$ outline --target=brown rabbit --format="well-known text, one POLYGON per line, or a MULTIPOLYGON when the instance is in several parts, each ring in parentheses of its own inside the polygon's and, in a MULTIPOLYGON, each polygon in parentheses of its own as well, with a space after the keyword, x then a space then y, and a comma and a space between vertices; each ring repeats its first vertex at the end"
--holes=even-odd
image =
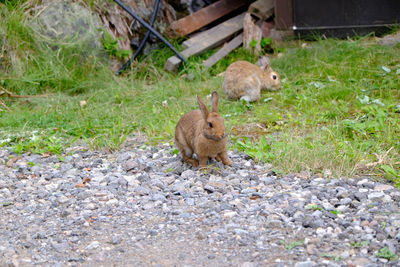
POLYGON ((182 155, 184 161, 196 167, 199 166, 204 168, 207 164, 208 158, 214 158, 218 161, 222 161, 222 164, 231 165, 231 161, 226 152, 227 138, 225 131, 224 122, 223 118, 219 115, 218 110, 219 97, 218 93, 214 91, 211 99, 212 107, 210 112, 205 104, 201 100, 199 96, 197 96, 197 100, 200 110, 194 110, 183 115, 177 124, 175 131, 175 142, 182 155), (193 158, 194 152, 197 156, 198 160, 193 158))
POLYGON ((234 100, 239 99, 251 102, 259 100, 261 96, 261 89, 279 90, 280 86, 280 77, 278 73, 272 70, 269 63, 269 59, 266 57, 261 57, 258 62, 259 66, 258 66, 246 61, 238 61, 231 64, 226 70, 223 85, 223 89, 228 99, 234 100))

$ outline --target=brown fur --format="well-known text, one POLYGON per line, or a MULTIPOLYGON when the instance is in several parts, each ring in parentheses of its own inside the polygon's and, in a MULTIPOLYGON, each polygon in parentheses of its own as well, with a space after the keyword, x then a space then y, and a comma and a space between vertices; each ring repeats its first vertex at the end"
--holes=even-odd
POLYGON ((182 116, 177 125, 175 131, 175 142, 182 155, 183 160, 196 167, 199 166, 204 168, 207 164, 208 158, 213 158, 227 165, 231 165, 231 161, 228 156, 226 151, 227 137, 225 133, 225 130, 223 118, 218 113, 218 107, 219 97, 217 92, 212 92, 212 109, 210 113, 207 107, 197 95, 197 99, 200 110, 194 110, 182 116), (197 156, 198 160, 193 158, 194 152, 197 156), (208 126, 211 122, 212 127, 208 126))
POLYGON ((238 99, 242 99, 249 102, 258 101, 261 96, 261 90, 265 89, 276 90, 280 89, 280 76, 270 67, 268 58, 262 57, 259 61, 259 66, 258 66, 246 61, 238 61, 231 64, 226 71, 223 85, 223 89, 228 99, 234 100, 238 99))

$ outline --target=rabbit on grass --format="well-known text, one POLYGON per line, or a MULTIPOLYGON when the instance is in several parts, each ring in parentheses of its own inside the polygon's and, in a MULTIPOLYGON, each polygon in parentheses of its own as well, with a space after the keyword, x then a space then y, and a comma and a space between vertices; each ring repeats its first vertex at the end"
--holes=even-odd
POLYGON ((237 61, 231 64, 226 70, 223 85, 223 89, 228 99, 233 100, 239 99, 248 102, 258 101, 261 96, 261 90, 265 89, 274 90, 278 90, 280 87, 280 77, 278 73, 273 70, 270 66, 268 57, 261 57, 256 65, 246 61, 237 61))

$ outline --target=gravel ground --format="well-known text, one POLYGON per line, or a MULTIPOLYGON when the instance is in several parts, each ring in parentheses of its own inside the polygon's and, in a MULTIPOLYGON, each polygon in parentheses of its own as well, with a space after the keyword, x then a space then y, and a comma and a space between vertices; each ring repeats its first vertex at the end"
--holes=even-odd
POLYGON ((327 179, 305 172, 279 177, 271 170, 271 166, 257 164, 244 154, 229 151, 234 166, 225 167, 215 162, 206 170, 196 170, 182 163, 180 157, 172 153, 174 145, 166 144, 155 147, 145 146, 143 142, 132 137, 121 151, 112 154, 88 150, 83 147, 70 147, 70 153, 61 161, 58 156, 26 154, 19 156, 4 148, 0 148, 0 266, 69 266, 240 266, 244 267, 263 266, 400 266, 397 256, 400 252, 400 191, 387 184, 383 184, 367 179, 327 179))

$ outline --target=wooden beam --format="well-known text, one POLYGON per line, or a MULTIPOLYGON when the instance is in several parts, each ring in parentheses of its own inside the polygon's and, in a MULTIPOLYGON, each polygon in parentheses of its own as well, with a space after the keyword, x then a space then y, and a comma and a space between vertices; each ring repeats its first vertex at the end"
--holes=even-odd
POLYGON ((274 7, 275 5, 274 0, 256 0, 258 1, 252 3, 249 7, 248 11, 253 15, 257 17, 262 20, 264 20, 270 17, 274 12, 274 7))
POLYGON ((227 43, 219 50, 213 55, 205 61, 203 62, 203 66, 207 67, 211 67, 218 62, 218 61, 226 56, 232 51, 241 45, 243 41, 243 33, 242 33, 237 36, 227 43))
MULTIPOLYGON (((243 28, 243 19, 246 13, 243 13, 222 23, 207 31, 195 37, 194 41, 188 42, 191 46, 181 52, 182 55, 186 58, 191 56, 200 54, 206 50, 216 46, 216 45, 220 44, 243 28)), ((181 63, 181 60, 175 56, 171 56, 167 61, 165 65, 165 69, 171 72, 175 72, 178 68, 181 63)))
POLYGON ((217 35, 221 32, 225 31, 228 28, 235 27, 231 29, 234 31, 238 31, 242 29, 243 27, 243 21, 245 14, 246 13, 242 13, 212 28, 202 32, 191 38, 186 40, 182 43, 183 48, 188 48, 198 43, 213 37, 213 36, 217 35))
POLYGON ((249 4, 255 0, 220 0, 208 6, 207 6, 192 14, 176 21, 175 21, 167 28, 166 33, 170 38, 182 37, 187 35, 201 28, 231 12, 237 9, 249 4))

